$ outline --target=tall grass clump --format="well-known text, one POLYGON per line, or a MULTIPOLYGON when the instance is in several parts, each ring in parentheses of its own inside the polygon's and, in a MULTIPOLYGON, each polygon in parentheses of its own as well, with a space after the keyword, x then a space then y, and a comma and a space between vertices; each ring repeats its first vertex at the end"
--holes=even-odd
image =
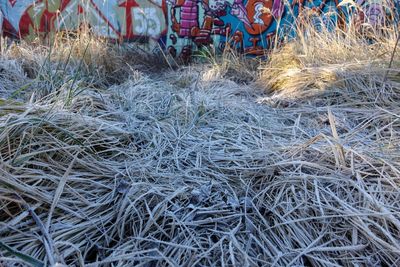
POLYGON ((63 102, 69 102, 72 97, 89 88, 104 89, 114 84, 121 83, 128 79, 131 73, 139 69, 143 71, 152 71, 162 68, 167 64, 161 60, 155 65, 150 62, 157 57, 145 53, 134 46, 122 45, 115 41, 93 36, 89 28, 83 28, 76 32, 65 31, 57 33, 46 39, 37 38, 29 41, 9 39, 3 46, 1 64, 5 64, 5 74, 11 77, 3 83, 5 95, 12 98, 26 98, 32 96, 39 99, 51 94, 59 95, 63 102), (13 83, 13 80, 19 81, 13 83))
POLYGON ((290 102, 301 102, 319 98, 322 105, 341 102, 349 98, 360 103, 374 102, 376 98, 392 98, 397 99, 400 87, 400 49, 398 49, 398 25, 393 21, 388 21, 382 25, 372 25, 365 23, 361 25, 353 20, 347 23, 344 28, 341 24, 334 29, 326 27, 322 21, 315 27, 315 19, 312 14, 308 17, 304 17, 296 23, 298 38, 278 48, 270 55, 267 63, 260 67, 259 84, 274 96, 266 99, 269 100, 278 99, 282 100, 286 99, 290 102))

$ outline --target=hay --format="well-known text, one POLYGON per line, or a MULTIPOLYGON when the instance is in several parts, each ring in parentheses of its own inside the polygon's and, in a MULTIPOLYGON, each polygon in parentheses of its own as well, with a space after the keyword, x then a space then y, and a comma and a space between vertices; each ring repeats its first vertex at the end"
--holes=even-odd
MULTIPOLYGON (((400 49, 396 49, 398 37, 396 27, 387 29, 382 33, 376 33, 372 36, 360 35, 352 29, 345 32, 339 30, 332 32, 315 29, 310 25, 306 25, 307 31, 303 37, 285 45, 270 56, 268 63, 261 66, 258 84, 271 95, 262 100, 269 103, 288 105, 297 105, 294 103, 306 103, 311 99, 323 99, 327 101, 320 101, 320 106, 339 104, 343 102, 358 102, 362 105, 379 97, 387 98, 394 97, 391 101, 396 100, 400 86, 400 49), (332 102, 328 99, 339 100, 339 102, 332 102)), ((382 98, 379 102, 385 102, 382 98)))
MULTIPOLYGON (((148 76, 133 65, 128 79, 111 87, 90 82, 94 73, 76 74, 76 63, 71 63, 71 71, 57 77, 59 85, 43 94, 48 84, 31 89, 26 102, 5 101, 0 106, 0 264, 8 266, 21 266, 21 255, 32 262, 40 261, 50 265, 103 266, 311 266, 397 265, 400 254, 400 152, 400 111, 396 96, 374 98, 375 82, 363 83, 364 88, 372 97, 353 87, 353 92, 366 95, 367 106, 355 97, 320 97, 306 102, 302 99, 290 108, 274 107, 256 101, 262 97, 254 84, 242 85, 225 78, 227 66, 214 70, 215 64, 189 67, 148 76), (76 90, 71 94, 71 77, 75 77, 76 90), (342 104, 330 106, 321 104, 329 101, 342 104)), ((43 75, 32 78, 40 85, 45 80, 43 75)), ((347 83, 358 84, 352 77, 347 83)))

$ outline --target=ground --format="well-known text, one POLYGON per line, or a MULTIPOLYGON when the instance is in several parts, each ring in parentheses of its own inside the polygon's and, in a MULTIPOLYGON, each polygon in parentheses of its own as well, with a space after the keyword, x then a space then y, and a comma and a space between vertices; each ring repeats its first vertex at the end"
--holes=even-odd
POLYGON ((0 265, 9 266, 33 265, 118 266, 396 266, 400 257, 400 146, 399 96, 400 86, 400 52, 395 50, 396 34, 390 31, 369 44, 354 36, 338 35, 331 39, 319 33, 283 46, 269 53, 268 59, 251 59, 230 53, 218 56, 204 55, 187 66, 177 66, 176 62, 141 54, 132 47, 117 47, 102 40, 86 39, 60 40, 51 48, 19 42, 1 46, 0 70, 0 265))

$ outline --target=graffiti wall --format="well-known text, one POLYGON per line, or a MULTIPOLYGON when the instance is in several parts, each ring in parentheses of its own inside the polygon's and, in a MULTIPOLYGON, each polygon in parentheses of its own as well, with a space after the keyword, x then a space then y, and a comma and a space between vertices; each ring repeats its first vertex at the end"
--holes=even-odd
POLYGON ((214 48, 221 50, 227 45, 247 54, 257 55, 270 47, 276 36, 284 38, 293 34, 294 25, 299 17, 306 15, 327 26, 354 19, 374 25, 384 24, 387 17, 398 13, 399 0, 329 0, 144 0, 0 0, 0 27, 3 35, 27 39, 38 37, 46 38, 56 31, 74 31, 85 25, 89 27, 96 35, 121 41, 145 43, 147 50, 164 49, 174 56, 187 56, 201 47, 213 45, 214 48))

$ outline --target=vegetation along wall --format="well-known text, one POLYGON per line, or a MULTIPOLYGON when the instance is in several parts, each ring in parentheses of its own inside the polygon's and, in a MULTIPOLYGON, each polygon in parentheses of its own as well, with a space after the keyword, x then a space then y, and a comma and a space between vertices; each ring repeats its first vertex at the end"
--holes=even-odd
POLYGON ((245 53, 256 55, 262 53, 263 49, 268 49, 274 41, 293 35, 295 27, 303 17, 329 27, 338 23, 351 21, 359 24, 368 23, 373 26, 384 24, 388 16, 392 18, 397 13, 400 0, 345 0, 341 1, 337 0, 232 0, 35 0, 0 0, 0 26, 4 35, 27 39, 39 36, 45 37, 56 31, 67 30, 75 31, 83 25, 90 25, 90 29, 97 35, 121 41, 139 42, 149 51, 163 49, 169 52, 174 56, 185 56, 202 46, 212 44, 218 49, 223 49, 227 44, 245 53))

